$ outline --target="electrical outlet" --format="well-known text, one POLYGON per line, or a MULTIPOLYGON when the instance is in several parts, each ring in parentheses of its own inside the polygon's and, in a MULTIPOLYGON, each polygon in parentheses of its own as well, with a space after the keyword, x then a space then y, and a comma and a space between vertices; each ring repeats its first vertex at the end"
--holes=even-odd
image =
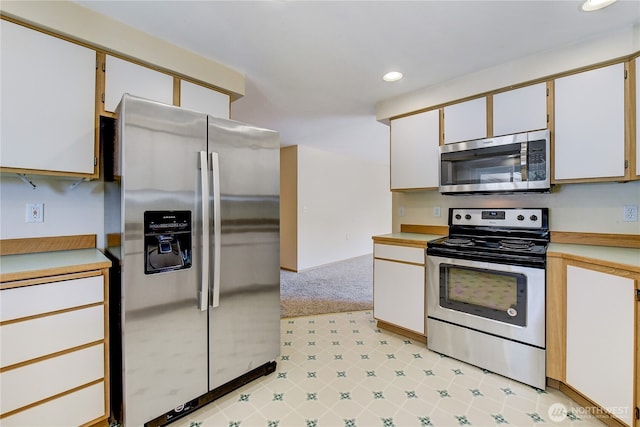
POLYGON ((625 205, 623 208, 623 221, 626 222, 637 222, 638 220, 638 206, 636 205, 625 205))
POLYGON ((26 208, 26 223, 43 223, 43 210, 44 206, 43 203, 27 203, 26 208))
POLYGON ((441 215, 441 208, 438 206, 437 206, 433 208, 433 216, 436 217, 440 217, 441 215))

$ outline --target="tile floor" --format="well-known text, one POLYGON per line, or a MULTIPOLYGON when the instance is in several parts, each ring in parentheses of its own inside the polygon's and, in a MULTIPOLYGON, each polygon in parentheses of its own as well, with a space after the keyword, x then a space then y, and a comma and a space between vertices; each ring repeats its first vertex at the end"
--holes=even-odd
POLYGON ((255 381, 229 394, 201 409, 173 423, 170 427, 396 427, 423 426, 490 426, 506 424, 512 426, 574 426, 579 427, 602 426, 601 422, 587 414, 574 402, 555 389, 539 390, 427 350, 425 345, 377 328, 371 310, 281 319, 281 354, 276 372, 255 381))

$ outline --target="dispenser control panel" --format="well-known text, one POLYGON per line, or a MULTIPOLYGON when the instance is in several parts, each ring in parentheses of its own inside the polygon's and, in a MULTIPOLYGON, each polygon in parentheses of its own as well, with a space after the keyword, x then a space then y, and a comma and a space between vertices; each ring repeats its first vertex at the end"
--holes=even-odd
POLYGON ((144 244, 145 274, 150 274, 190 268, 192 264, 192 226, 191 211, 144 211, 144 244))

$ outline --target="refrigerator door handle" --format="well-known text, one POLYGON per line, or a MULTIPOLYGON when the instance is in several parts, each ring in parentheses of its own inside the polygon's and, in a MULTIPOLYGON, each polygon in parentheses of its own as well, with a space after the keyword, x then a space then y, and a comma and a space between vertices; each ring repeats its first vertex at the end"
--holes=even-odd
POLYGON ((201 278, 198 296, 198 307, 200 311, 207 311, 207 300, 209 281, 209 227, 210 220, 209 211, 209 169, 207 151, 199 151, 199 164, 201 184, 202 243, 202 249, 201 278))
POLYGON ((220 285, 220 265, 221 243, 221 220, 220 197, 220 179, 218 153, 212 151, 211 156, 212 171, 213 215, 213 235, 214 251, 212 279, 212 292, 211 307, 219 307, 220 285))

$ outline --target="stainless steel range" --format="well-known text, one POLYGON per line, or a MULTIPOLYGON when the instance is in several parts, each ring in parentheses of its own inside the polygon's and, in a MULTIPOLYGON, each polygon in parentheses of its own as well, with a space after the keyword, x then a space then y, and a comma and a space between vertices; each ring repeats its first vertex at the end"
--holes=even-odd
POLYGON ((454 208, 449 211, 449 236, 429 243, 427 249, 427 345, 429 349, 489 370, 541 389, 545 389, 545 286, 546 251, 549 241, 548 208, 462 209, 454 208))

